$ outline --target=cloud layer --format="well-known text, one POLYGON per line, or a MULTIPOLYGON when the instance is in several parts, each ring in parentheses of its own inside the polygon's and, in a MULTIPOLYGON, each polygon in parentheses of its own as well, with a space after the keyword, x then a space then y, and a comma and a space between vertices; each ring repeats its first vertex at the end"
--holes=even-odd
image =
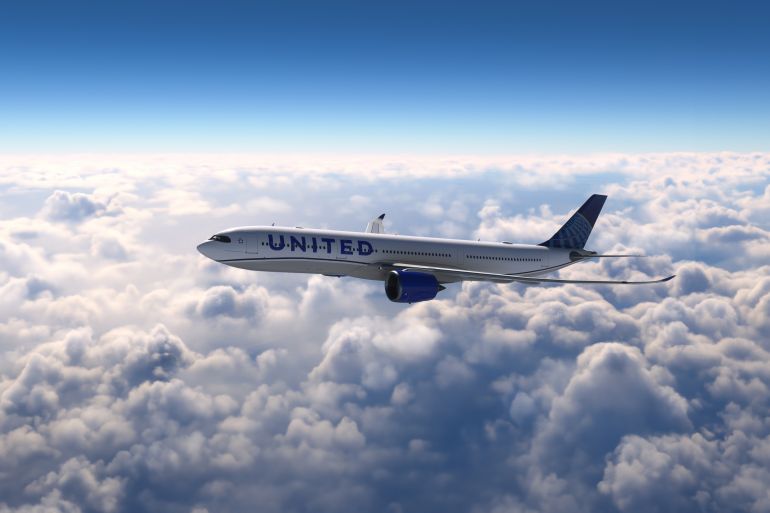
POLYGON ((0 512, 254 511, 393 511, 563 512, 767 511, 770 506, 770 357, 770 156, 762 154, 666 154, 576 157, 291 159, 286 157, 4 157, 0 179, 0 461, 0 512), (529 242, 545 240, 592 191, 610 194, 588 247, 601 251, 640 251, 651 257, 583 263, 563 271, 561 276, 635 278, 677 272, 676 281, 651 287, 534 287, 472 283, 452 285, 434 301, 408 306, 388 303, 381 284, 314 276, 249 273, 214 264, 195 253, 195 244, 226 226, 272 223, 362 230, 369 218, 387 211, 386 228, 393 232, 529 242))

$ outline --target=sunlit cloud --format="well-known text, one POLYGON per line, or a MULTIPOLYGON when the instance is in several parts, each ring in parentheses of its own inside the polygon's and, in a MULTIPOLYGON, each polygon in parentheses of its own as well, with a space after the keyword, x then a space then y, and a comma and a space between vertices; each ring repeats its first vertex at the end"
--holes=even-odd
POLYGON ((767 509, 770 392, 770 223, 768 219, 770 156, 763 154, 684 154, 496 157, 290 156, 7 156, 0 158, 0 187, 4 197, 0 239, 0 511, 252 511, 257 503, 263 511, 647 511, 651 510, 760 511, 767 509), (582 263, 562 271, 562 277, 647 278, 676 272, 677 280, 649 287, 524 286, 471 283, 450 285, 435 301, 407 306, 388 302, 381 283, 318 276, 251 273, 210 262, 195 251, 196 244, 225 227, 271 223, 359 230, 384 211, 389 232, 537 243, 548 238, 590 192, 610 195, 587 247, 603 252, 628 251, 649 256, 582 263))

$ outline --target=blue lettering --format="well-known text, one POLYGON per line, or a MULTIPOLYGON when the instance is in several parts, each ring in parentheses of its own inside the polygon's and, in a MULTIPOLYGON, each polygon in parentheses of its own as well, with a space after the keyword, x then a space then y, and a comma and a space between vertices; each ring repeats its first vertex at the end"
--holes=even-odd
POLYGON ((371 244, 367 241, 358 240, 358 250, 359 254, 365 256, 369 255, 373 253, 373 248, 371 244))
POLYGON ((353 254, 352 247, 352 240, 348 240, 342 239, 340 241, 340 253, 342 254, 351 255, 353 254))
POLYGON ((280 250, 284 248, 285 246, 284 236, 280 235, 279 243, 277 245, 274 241, 273 238, 273 234, 268 234, 268 240, 270 248, 274 250, 280 250))
POLYGON ((290 236, 291 251, 295 251, 295 248, 299 247, 304 253, 306 250, 306 242, 305 237, 301 237, 301 241, 297 238, 294 236, 290 236))
POLYGON ((329 238, 321 238, 321 241, 325 243, 326 245, 327 254, 331 254, 332 250, 332 245, 335 241, 335 239, 329 238))
POLYGON ((311 248, 314 254, 315 253, 316 253, 318 248, 317 241, 318 240, 314 237, 312 237, 312 243, 311 248))

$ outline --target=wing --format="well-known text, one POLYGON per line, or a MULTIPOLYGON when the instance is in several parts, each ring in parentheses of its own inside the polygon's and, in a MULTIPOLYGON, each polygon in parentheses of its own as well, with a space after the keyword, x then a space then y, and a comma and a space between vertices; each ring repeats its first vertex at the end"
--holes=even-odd
POLYGON ((535 277, 510 274, 499 274, 457 269, 399 263, 379 265, 381 269, 404 270, 410 270, 434 274, 440 282, 467 280, 468 281, 487 281, 501 283, 510 283, 515 282, 535 284, 544 283, 605 284, 629 284, 636 285, 661 283, 671 280, 675 275, 653 280, 641 281, 611 280, 571 280, 535 277))

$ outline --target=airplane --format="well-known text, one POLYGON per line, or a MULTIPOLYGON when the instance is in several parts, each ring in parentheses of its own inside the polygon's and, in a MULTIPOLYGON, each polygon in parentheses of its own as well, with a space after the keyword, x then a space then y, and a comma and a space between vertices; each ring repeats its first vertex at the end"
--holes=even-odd
POLYGON ((662 283, 672 279, 675 275, 646 281, 604 280, 576 280, 545 278, 541 276, 585 260, 597 258, 642 256, 601 254, 583 249, 607 197, 594 193, 551 238, 537 245, 516 244, 509 242, 486 242, 386 234, 384 230, 383 214, 369 222, 364 233, 355 232, 269 226, 239 227, 219 232, 197 246, 199 252, 214 261, 238 268, 257 271, 319 274, 338 277, 349 276, 363 279, 384 281, 387 299, 398 303, 414 303, 434 299, 446 284, 463 281, 486 281, 500 283, 549 284, 619 284, 636 285, 662 283))

